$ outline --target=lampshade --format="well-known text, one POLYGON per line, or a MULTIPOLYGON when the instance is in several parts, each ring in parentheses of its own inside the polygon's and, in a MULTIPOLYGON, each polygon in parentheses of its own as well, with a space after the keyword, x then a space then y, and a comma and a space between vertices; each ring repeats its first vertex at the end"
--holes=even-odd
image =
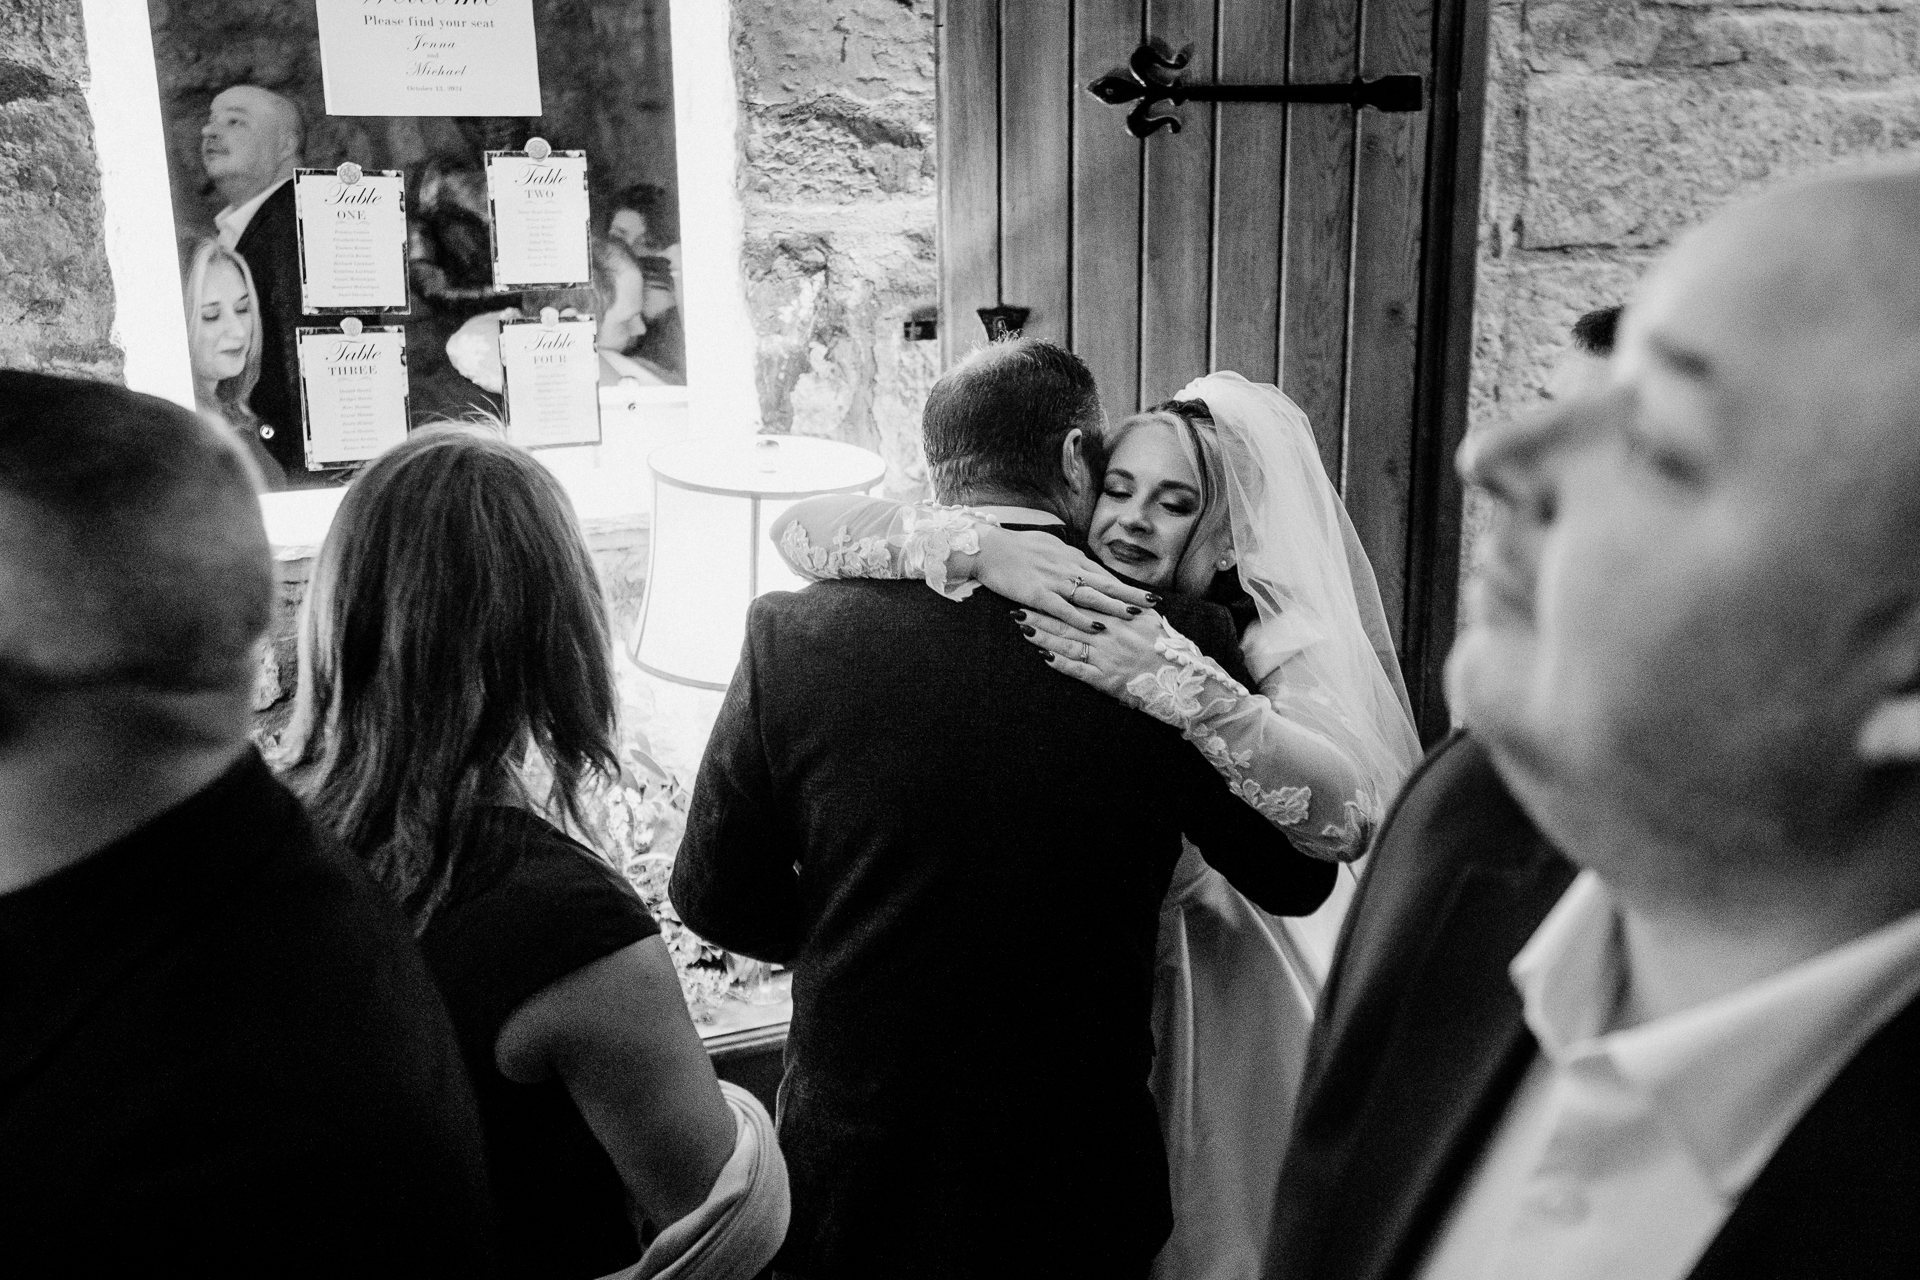
POLYGON ((661 678, 702 688, 725 689, 730 681, 743 644, 746 612, 753 598, 768 591, 799 589, 805 582, 786 567, 768 535, 769 526, 796 500, 821 494, 870 492, 882 479, 886 465, 877 454, 848 444, 798 436, 757 436, 694 440, 659 448, 648 459, 654 482, 650 569, 634 654, 637 666, 661 678))

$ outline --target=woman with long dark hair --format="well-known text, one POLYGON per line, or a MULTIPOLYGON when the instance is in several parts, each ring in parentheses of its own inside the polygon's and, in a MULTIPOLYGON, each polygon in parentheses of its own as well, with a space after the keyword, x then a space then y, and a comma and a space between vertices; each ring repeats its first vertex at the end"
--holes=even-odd
POLYGON ((563 490, 534 458, 485 429, 450 425, 422 430, 375 461, 349 489, 323 545, 301 619, 299 692, 283 755, 291 779, 322 823, 363 860, 408 917, 446 1000, 474 1078, 501 1220, 505 1275, 592 1278, 635 1264, 649 1241, 682 1257, 725 1220, 723 1248, 747 1275, 769 1260, 786 1228, 786 1182, 764 1113, 741 1090, 722 1095, 655 923, 618 872, 566 832, 586 832, 585 789, 618 772, 609 627, 596 569, 563 490), (551 780, 542 794, 526 780, 535 772, 551 780))

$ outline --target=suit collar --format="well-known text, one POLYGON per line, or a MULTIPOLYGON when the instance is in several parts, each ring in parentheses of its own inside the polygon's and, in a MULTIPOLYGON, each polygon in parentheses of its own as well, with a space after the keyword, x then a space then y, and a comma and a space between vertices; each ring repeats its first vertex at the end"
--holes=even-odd
POLYGON ((263 205, 278 192, 294 180, 290 177, 274 184, 238 206, 228 206, 214 216, 220 242, 228 249, 235 249, 263 205))

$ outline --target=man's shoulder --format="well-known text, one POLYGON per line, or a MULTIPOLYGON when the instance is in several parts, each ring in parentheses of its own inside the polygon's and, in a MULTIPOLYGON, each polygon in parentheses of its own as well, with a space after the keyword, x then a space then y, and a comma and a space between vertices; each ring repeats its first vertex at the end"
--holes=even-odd
POLYGON ((235 250, 248 259, 250 267, 257 272, 260 268, 253 256, 270 248, 277 254, 292 253, 297 263, 297 214, 293 180, 283 183, 268 196, 254 212, 235 244, 235 250))
POLYGON ((1541 842, 1538 831, 1505 784, 1484 744, 1466 730, 1456 730, 1430 752, 1409 776, 1385 818, 1375 844, 1376 854, 1403 847, 1422 850, 1429 862, 1437 846, 1492 860, 1533 855, 1541 842))

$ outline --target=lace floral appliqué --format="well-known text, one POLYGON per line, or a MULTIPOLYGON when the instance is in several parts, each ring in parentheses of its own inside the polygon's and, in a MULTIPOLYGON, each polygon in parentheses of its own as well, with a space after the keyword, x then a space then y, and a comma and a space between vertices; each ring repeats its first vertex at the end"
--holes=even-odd
POLYGON ((979 537, 975 524, 985 519, 982 514, 963 507, 908 507, 903 532, 888 537, 888 542, 900 549, 900 569, 903 577, 920 577, 937 592, 953 601, 965 600, 979 584, 970 580, 949 584, 946 564, 952 553, 978 554, 979 537))
POLYGON ((1277 827, 1295 827, 1307 820, 1313 792, 1306 786, 1265 787, 1251 776, 1251 752, 1234 752, 1210 723, 1210 718, 1230 711, 1252 695, 1185 637, 1164 623, 1164 635, 1155 639, 1154 651, 1168 661, 1153 672, 1136 675, 1124 686, 1129 701, 1148 714, 1182 731, 1213 767, 1225 777, 1232 791, 1277 827))
POLYGON ((780 540, 779 547, 784 557, 798 569, 826 578, 886 578, 895 576, 891 561, 891 550, 885 537, 875 536, 854 540, 844 527, 835 535, 831 548, 813 546, 804 525, 796 520, 787 527, 780 540))

